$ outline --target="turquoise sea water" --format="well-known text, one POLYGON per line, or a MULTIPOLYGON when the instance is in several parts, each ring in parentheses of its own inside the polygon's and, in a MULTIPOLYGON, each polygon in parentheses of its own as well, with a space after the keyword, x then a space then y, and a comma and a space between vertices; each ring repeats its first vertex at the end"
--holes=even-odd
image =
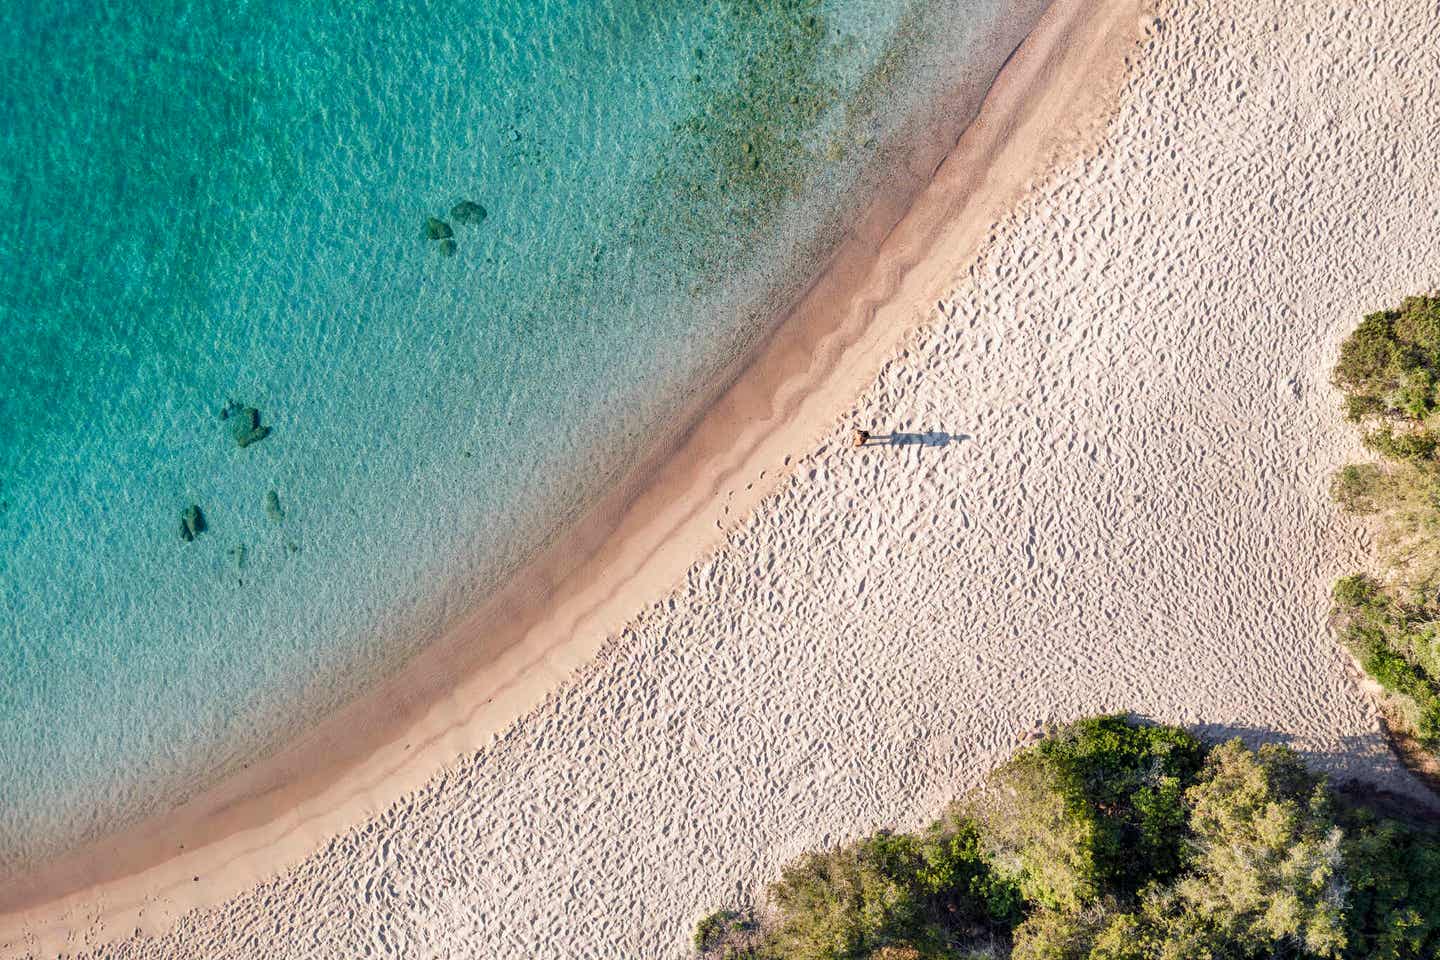
MULTIPOLYGON (((804 279, 874 168, 876 152, 965 69, 992 75, 1007 53, 974 42, 999 16, 996 0, 596 0, 297 3, 292 0, 54 0, 3 5, 0 31, 0 569, 0 868, 10 868, 158 809, 242 763, 393 666, 485 593, 609 482, 716 370, 755 342, 786 293, 804 279), (229 402, 254 406, 271 434, 242 448, 229 402), (207 528, 188 543, 180 536, 182 510, 199 505, 207 528), (462 223, 449 212, 462 199, 484 206, 483 222, 462 223), (425 237, 430 216, 449 221, 454 246, 425 237)), ((1007 29, 1021 36, 1042 5, 1034 2, 1007 29)))

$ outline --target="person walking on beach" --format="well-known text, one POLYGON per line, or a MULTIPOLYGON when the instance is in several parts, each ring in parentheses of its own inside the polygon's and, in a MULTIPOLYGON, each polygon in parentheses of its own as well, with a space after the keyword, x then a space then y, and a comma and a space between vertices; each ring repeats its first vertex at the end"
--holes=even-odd
POLYGON ((860 448, 867 444, 871 437, 870 433, 865 430, 858 429, 853 431, 852 440, 852 444, 854 448, 860 448))

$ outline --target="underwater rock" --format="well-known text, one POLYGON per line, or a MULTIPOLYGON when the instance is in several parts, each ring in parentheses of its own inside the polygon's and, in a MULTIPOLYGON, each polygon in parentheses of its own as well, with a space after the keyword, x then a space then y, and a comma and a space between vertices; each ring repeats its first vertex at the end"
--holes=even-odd
POLYGON ((438 247, 440 254, 446 257, 453 257, 456 253, 458 248, 455 240, 451 238, 445 238, 439 242, 438 247))
POLYGON ((435 217, 427 217, 426 224, 426 238, 430 240, 441 240, 453 237, 453 231, 449 224, 435 217))
POLYGON ((220 420, 227 420, 232 416, 237 415, 244 410, 244 405, 239 403, 233 399, 227 398, 226 402, 220 413, 220 420))
POLYGON ((265 512, 268 518, 277 524, 283 520, 284 514, 276 491, 270 490, 264 495, 263 502, 265 512))
POLYGON ((261 425, 261 414, 257 408, 247 406, 240 409, 239 413, 235 414, 236 422, 232 431, 238 445, 243 448, 266 438, 272 432, 270 427, 261 425))
POLYGON ((198 505, 192 504, 182 512, 180 530, 181 541, 189 542, 194 540, 198 535, 206 530, 207 526, 203 513, 198 505))
POLYGON ((455 222, 464 225, 477 225, 483 222, 488 216, 488 212, 485 207, 478 203, 468 200, 461 200, 450 211, 451 217, 455 222))
POLYGON ((266 438, 271 433, 271 428, 267 426, 259 426, 243 434, 237 434, 237 442, 241 449, 266 438))

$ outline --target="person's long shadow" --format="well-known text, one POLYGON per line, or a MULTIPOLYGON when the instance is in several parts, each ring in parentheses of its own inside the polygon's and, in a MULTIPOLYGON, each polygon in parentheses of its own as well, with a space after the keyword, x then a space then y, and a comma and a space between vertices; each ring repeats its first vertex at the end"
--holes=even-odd
POLYGON ((871 435, 862 446, 884 445, 903 446, 943 447, 952 443, 957 443, 970 438, 968 435, 950 433, 942 431, 931 431, 922 433, 911 433, 893 432, 888 435, 871 435))

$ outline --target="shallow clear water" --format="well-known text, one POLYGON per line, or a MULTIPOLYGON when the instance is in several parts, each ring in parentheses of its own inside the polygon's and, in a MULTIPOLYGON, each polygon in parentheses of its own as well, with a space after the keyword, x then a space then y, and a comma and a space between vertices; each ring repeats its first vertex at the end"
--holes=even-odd
POLYGON ((0 14, 0 204, 0 798, 0 868, 152 811, 245 761, 287 730, 348 697, 484 593, 616 475, 702 382, 761 335, 776 301, 804 272, 884 139, 971 60, 1005 56, 968 46, 1000 4, 931 0, 701 0, 299 4, 282 0, 9 3, 0 14), (257 408, 271 435, 242 449, 222 411, 229 399, 257 408), (208 527, 190 543, 180 537, 182 510, 198 504, 208 527), (429 215, 451 222, 454 256, 424 234, 429 215), (484 206, 484 222, 464 225, 448 211, 461 199, 484 206))

